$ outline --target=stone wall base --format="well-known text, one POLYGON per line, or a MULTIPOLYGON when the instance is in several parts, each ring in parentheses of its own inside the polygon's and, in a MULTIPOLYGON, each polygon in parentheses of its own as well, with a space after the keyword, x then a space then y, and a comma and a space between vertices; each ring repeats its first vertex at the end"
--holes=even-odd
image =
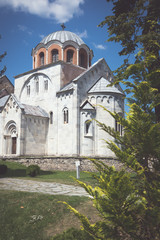
MULTIPOLYGON (((76 170, 76 161, 80 161, 80 169, 83 171, 91 171, 91 172, 95 171, 95 168, 93 164, 90 160, 86 158, 72 157, 11 157, 13 158, 8 157, 4 157, 1 159, 8 161, 17 162, 27 166, 34 164, 38 165, 42 170, 51 170, 68 171, 72 171, 76 170)), ((113 164, 118 171, 121 167, 122 169, 122 163, 115 159, 111 158, 95 158, 93 159, 98 159, 110 166, 113 166, 113 164)))

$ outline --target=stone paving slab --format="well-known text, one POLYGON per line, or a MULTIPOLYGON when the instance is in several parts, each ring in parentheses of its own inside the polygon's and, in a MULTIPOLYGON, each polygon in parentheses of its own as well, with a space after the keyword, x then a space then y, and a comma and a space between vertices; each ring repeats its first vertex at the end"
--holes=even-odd
POLYGON ((56 195, 62 195, 77 196, 81 196, 90 197, 88 193, 82 188, 77 186, 61 184, 59 183, 41 182, 36 181, 19 179, 11 178, 0 178, 0 189, 11 190, 29 192, 36 192, 45 194, 56 195))

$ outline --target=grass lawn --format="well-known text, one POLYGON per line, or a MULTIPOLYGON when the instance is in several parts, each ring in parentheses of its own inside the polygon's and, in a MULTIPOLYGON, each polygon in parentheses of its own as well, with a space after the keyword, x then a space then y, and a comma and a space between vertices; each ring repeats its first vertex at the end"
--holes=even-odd
POLYGON ((95 222, 98 217, 95 208, 93 208, 92 203, 88 198, 75 196, 71 197, 67 196, 57 196, 49 195, 34 193, 28 193, 12 191, 0 190, 0 240, 46 240, 51 239, 51 237, 68 229, 72 227, 79 228, 80 224, 75 216, 71 213, 69 211, 64 204, 57 202, 60 201, 65 201, 67 202, 90 218, 92 218, 95 222))
MULTIPOLYGON (((8 169, 7 173, 4 175, 0 175, 0 177, 10 177, 27 179, 41 181, 51 182, 55 182, 59 183, 68 184, 77 185, 77 182, 73 180, 72 176, 76 178, 76 171, 45 171, 41 170, 40 175, 37 176, 33 178, 26 175, 26 166, 23 165, 19 163, 0 160, 0 164, 4 164, 7 165, 8 169)), ((80 180, 86 183, 93 185, 96 183, 95 179, 88 173, 80 171, 80 180)))
MULTIPOLYGON (((53 236, 73 227, 80 228, 80 224, 78 220, 67 208, 64 204, 57 202, 60 201, 65 201, 78 210, 90 219, 95 222, 99 219, 96 210, 92 205, 92 201, 90 199, 83 197, 71 196, 73 197, 65 196, 49 195, 43 194, 22 192, 14 191, 0 190, 0 240, 47 240, 52 239, 53 236)), ((26 176, 26 168, 24 165, 14 162, 9 162, 0 160, 0 164, 3 164, 7 165, 8 169, 6 174, 0 176, 0 178, 8 177, 17 178, 30 179, 39 181, 54 182, 68 184, 78 184, 70 176, 76 177, 76 172, 46 171, 41 171, 39 176, 33 177, 35 178, 26 176)), ((95 185, 95 179, 89 174, 81 171, 80 176, 80 180, 90 184, 95 185)))

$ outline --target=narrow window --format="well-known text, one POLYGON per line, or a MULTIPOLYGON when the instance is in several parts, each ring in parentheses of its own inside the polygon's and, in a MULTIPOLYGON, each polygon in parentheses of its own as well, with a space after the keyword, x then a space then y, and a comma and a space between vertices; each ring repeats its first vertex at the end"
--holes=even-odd
POLYGON ((44 80, 44 89, 47 90, 48 90, 48 80, 44 80))
POLYGON ((122 136, 122 133, 123 129, 122 125, 117 122, 117 120, 115 120, 115 131, 120 133, 120 136, 122 136))
POLYGON ((88 121, 85 121, 84 131, 85 135, 93 136, 91 135, 93 135, 92 122, 90 120, 86 120, 88 121))
POLYGON ((36 93, 40 92, 39 91, 39 79, 36 75, 35 79, 35 83, 36 93))
POLYGON ((68 50, 67 53, 67 62, 73 63, 73 50, 68 50))
POLYGON ((30 85, 27 85, 27 95, 30 96, 30 85))
POLYGON ((50 124, 53 124, 53 112, 50 112, 50 124))
POLYGON ((80 65, 81 67, 85 67, 85 57, 83 53, 81 53, 80 56, 80 65))
POLYGON ((40 57, 40 64, 41 66, 44 65, 44 53, 42 51, 39 55, 40 57))
POLYGON ((69 122, 69 118, 68 109, 66 107, 63 111, 64 124, 67 124, 69 122))
POLYGON ((52 51, 52 62, 57 62, 59 60, 58 51, 59 50, 55 49, 52 51))

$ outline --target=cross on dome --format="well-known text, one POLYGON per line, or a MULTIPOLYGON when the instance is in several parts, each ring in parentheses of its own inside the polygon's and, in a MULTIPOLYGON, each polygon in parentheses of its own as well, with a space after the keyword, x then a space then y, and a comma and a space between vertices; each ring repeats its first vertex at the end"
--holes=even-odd
POLYGON ((61 26, 63 30, 67 27, 63 24, 65 23, 62 23, 61 26))

